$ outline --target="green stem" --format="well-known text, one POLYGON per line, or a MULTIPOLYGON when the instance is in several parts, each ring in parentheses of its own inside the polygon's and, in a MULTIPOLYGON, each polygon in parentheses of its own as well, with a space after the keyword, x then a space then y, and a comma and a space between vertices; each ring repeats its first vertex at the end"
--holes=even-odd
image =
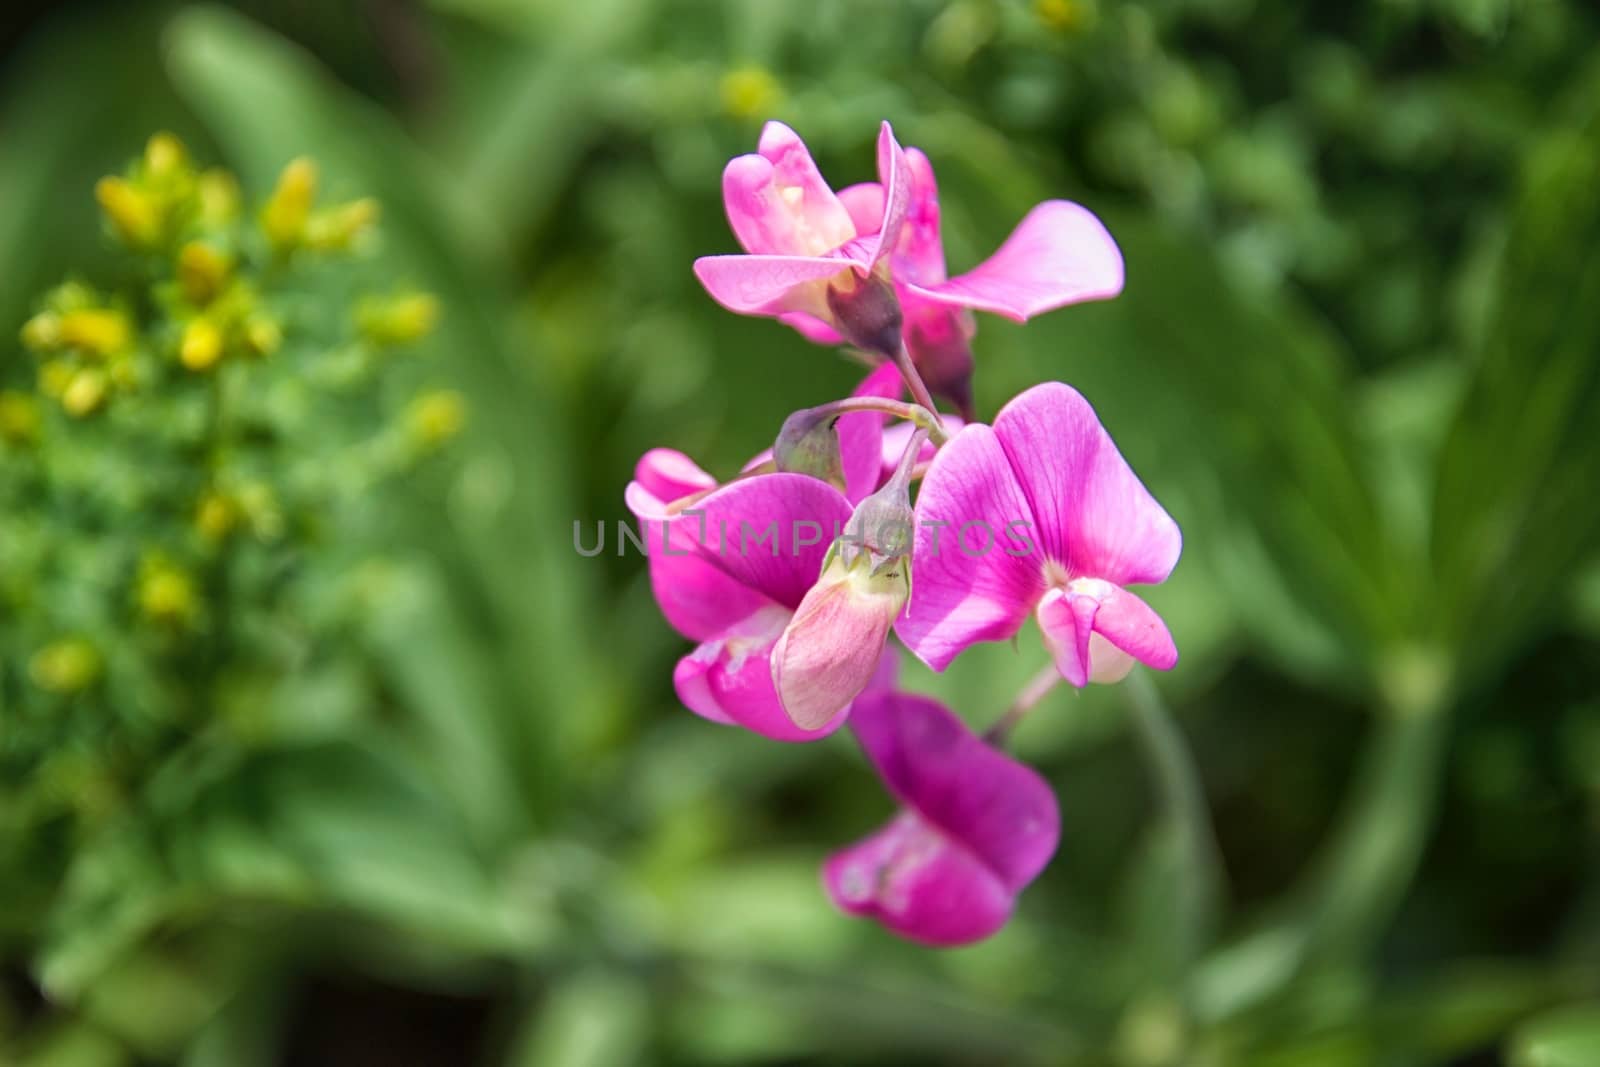
POLYGON ((1182 734, 1146 671, 1137 668, 1123 683, 1136 733, 1145 753, 1167 814, 1177 832, 1182 852, 1182 873, 1177 895, 1181 944, 1179 957, 1187 965, 1197 958, 1214 934, 1224 894, 1224 869, 1200 778, 1182 734))
POLYGON ((989 728, 984 735, 985 740, 997 746, 1003 744, 1017 724, 1051 691, 1063 680, 1058 668, 1052 662, 1035 674, 1024 687, 1010 706, 989 728))
POLYGON ((860 412, 880 412, 911 423, 928 432, 929 437, 937 447, 948 439, 936 412, 921 404, 912 404, 890 398, 866 396, 846 398, 821 405, 810 410, 820 418, 860 412))

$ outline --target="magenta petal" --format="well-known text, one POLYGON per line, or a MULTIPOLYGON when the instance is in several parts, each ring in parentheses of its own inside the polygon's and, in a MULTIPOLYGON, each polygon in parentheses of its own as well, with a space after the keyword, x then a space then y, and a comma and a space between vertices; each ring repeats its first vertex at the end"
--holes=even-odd
POLYGON ((1117 585, 1163 582, 1175 566, 1181 550, 1181 534, 1175 522, 1153 498, 1127 464, 1086 400, 1075 389, 1060 383, 1047 383, 1031 388, 1005 406, 993 426, 1024 495, 1041 524, 1037 534, 1046 556, 1067 567, 1072 576, 1099 577, 1117 585))
POLYGON ((647 451, 636 465, 634 481, 625 490, 625 499, 631 511, 642 520, 663 518, 665 506, 686 496, 714 489, 717 484, 714 478, 685 454, 671 449, 658 448, 647 451))
POLYGON ((674 672, 674 685, 681 701, 691 710, 712 721, 743 727, 775 740, 791 742, 812 741, 838 730, 848 716, 848 706, 816 730, 804 730, 793 724, 783 710, 772 680, 771 655, 790 613, 780 609, 760 612, 731 629, 725 637, 704 643, 680 660, 674 672))
POLYGON ((1098 602, 1093 629, 1113 645, 1153 669, 1167 670, 1177 665, 1178 653, 1169 630, 1159 615, 1137 595, 1108 583, 1082 579, 1072 582, 1073 589, 1091 589, 1098 602))
POLYGON ((1036 877, 1053 856, 1059 839, 1059 813, 1053 791, 1035 771, 987 744, 942 704, 921 696, 873 691, 863 695, 854 706, 850 727, 891 793, 909 810, 980 859, 1009 891, 1018 892, 1036 877))
MULTIPOLYGON (((841 416, 836 424, 847 497, 852 503, 858 503, 881 485, 884 477, 882 461, 885 415, 875 412, 858 412, 841 416)), ((897 399, 902 395, 904 387, 898 369, 886 362, 868 374, 851 395, 857 397, 877 397, 897 399)))
POLYGON ((1123 261, 1117 246, 1101 222, 1085 208, 1067 201, 1047 201, 1032 209, 995 254, 972 271, 937 284, 913 287, 917 294, 938 302, 992 312, 1018 321, 1069 304, 1115 296, 1123 287, 1123 261))
POLYGON ((916 524, 912 574, 912 596, 896 630, 909 649, 936 671, 941 671, 967 646, 977 641, 1006 639, 1015 633, 1044 591, 1043 560, 1037 547, 1037 521, 994 429, 975 423, 964 428, 939 450, 923 482, 915 505, 916 524))
POLYGON ((926 155, 916 148, 907 148, 905 152, 909 175, 909 200, 906 221, 895 259, 896 280, 924 286, 938 285, 947 278, 942 241, 937 187, 932 166, 926 155))
POLYGON ((874 919, 898 935, 933 946, 958 946, 985 938, 1002 927, 1011 914, 1015 896, 984 863, 909 812, 902 812, 894 821, 876 833, 831 855, 823 867, 824 886, 835 905, 849 914, 874 919))

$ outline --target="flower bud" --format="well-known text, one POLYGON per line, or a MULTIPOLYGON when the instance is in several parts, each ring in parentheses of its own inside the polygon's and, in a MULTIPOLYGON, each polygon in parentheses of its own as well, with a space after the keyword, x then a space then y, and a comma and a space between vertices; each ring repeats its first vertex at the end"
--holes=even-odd
POLYGON ((393 298, 365 301, 358 312, 358 326, 369 341, 381 345, 400 345, 418 340, 430 333, 436 324, 439 313, 438 301, 432 294, 414 291, 393 298))
POLYGON ((411 403, 406 416, 407 432, 415 442, 425 448, 437 447, 458 435, 465 425, 466 405, 460 394, 451 390, 434 390, 420 395, 411 403))
POLYGON ((953 401, 964 421, 973 421, 972 379, 974 367, 974 359, 969 343, 973 332, 970 314, 963 311, 960 315, 946 313, 946 309, 941 309, 941 314, 910 320, 906 333, 907 346, 913 362, 931 393, 953 401))
POLYGON ((211 491, 203 495, 196 508, 194 521, 197 532, 208 542, 219 542, 232 531, 239 519, 239 510, 227 496, 219 492, 211 491))
POLYGON ((223 353, 224 339, 220 328, 210 319, 202 317, 192 320, 185 328, 179 350, 179 358, 184 367, 197 373, 211 370, 219 361, 223 353))
POLYGON ((772 652, 772 679, 786 714, 800 729, 820 730, 865 689, 877 669, 889 630, 910 595, 910 559, 902 555, 874 567, 868 554, 862 551, 847 559, 842 543, 836 543, 816 584, 806 594, 772 652))
POLYGON ((81 418, 93 413, 103 404, 108 390, 109 382, 105 371, 95 367, 77 369, 71 376, 60 396, 61 407, 71 416, 81 418))
POLYGON ((67 312, 59 317, 60 341, 66 346, 81 349, 93 355, 107 356, 125 349, 130 341, 132 329, 127 317, 120 311, 104 308, 86 308, 67 312))
POLYGON ((773 447, 773 460, 778 471, 805 474, 829 483, 843 491, 846 485, 836 425, 838 415, 826 412, 819 413, 815 408, 793 412, 785 421, 773 447))
POLYGON ((161 213, 157 204, 149 195, 121 177, 107 176, 97 183, 95 193, 102 210, 121 240, 134 248, 151 248, 159 242, 162 229, 161 213))
POLYGON ((363 198, 313 215, 306 224, 305 243, 307 247, 320 251, 344 251, 364 236, 375 226, 380 213, 378 201, 371 198, 363 198))
POLYGON ((902 313, 891 283, 875 272, 862 279, 852 271, 845 271, 827 286, 826 299, 835 326, 848 343, 860 349, 893 358, 901 347, 902 313))
POLYGON ((859 503, 846 528, 841 551, 852 559, 864 553, 874 568, 909 555, 914 538, 914 514, 907 487, 896 479, 891 481, 859 503))
POLYGON ((763 67, 745 67, 729 71, 720 79, 719 92, 724 111, 734 117, 747 119, 770 114, 781 94, 781 89, 774 75, 763 67))
POLYGON ((64 694, 77 693, 87 688, 99 677, 101 666, 100 655, 89 642, 80 638, 70 638, 54 642, 37 651, 29 662, 29 674, 34 684, 47 691, 64 694))
POLYGON ((228 224, 237 216, 241 198, 237 180, 227 171, 218 168, 205 171, 197 178, 196 187, 200 219, 206 226, 218 228, 228 224))
POLYGON ((32 398, 22 392, 4 391, 0 393, 0 441, 13 445, 24 445, 32 443, 37 439, 40 427, 40 414, 32 398))
POLYGON ((184 245, 179 254, 177 268, 178 279, 185 298, 194 306, 203 307, 215 299, 227 282, 231 267, 230 258, 212 246, 200 241, 191 241, 184 245))
POLYGON ((270 243, 281 252, 300 246, 314 201, 317 179, 317 168, 311 160, 301 157, 290 162, 283 171, 273 192, 262 210, 261 226, 270 243))
POLYGON ((281 346, 282 340, 281 328, 275 320, 263 315, 255 315, 247 320, 244 327, 244 335, 247 348, 251 354, 262 357, 270 356, 281 346))
POLYGON ((62 347, 63 343, 61 324, 61 317, 53 311, 45 311, 31 317, 24 325, 20 333, 20 339, 25 347, 36 353, 55 351, 62 347))
POLYGON ((170 626, 185 626, 194 620, 198 607, 195 585, 188 574, 168 562, 153 559, 147 561, 141 569, 137 590, 137 600, 140 613, 149 621, 170 626))
POLYGON ((147 143, 144 158, 145 172, 153 178, 164 179, 173 177, 179 174, 187 164, 187 152, 181 141, 173 134, 162 131, 152 136, 147 143))

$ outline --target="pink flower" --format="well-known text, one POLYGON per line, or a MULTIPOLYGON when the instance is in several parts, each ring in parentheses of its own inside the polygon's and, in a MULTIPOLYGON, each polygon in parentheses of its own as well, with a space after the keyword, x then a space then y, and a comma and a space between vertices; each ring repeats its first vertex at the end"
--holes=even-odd
POLYGON ((992 426, 970 424, 940 450, 927 473, 916 504, 915 595, 897 631, 910 649, 938 672, 974 641, 1009 639, 1032 612, 1061 674, 1074 685, 1121 680, 1136 660, 1159 670, 1176 664, 1177 651, 1161 617, 1123 585, 1164 582, 1179 558, 1182 537, 1176 524, 1140 483, 1083 397, 1065 384, 1045 383, 1025 391, 1002 410, 992 426))
MULTIPOLYGON (((974 363, 969 344, 977 328, 969 309, 991 312, 1018 321, 1071 304, 1116 296, 1123 287, 1124 269, 1120 251, 1102 223, 1083 206, 1063 200, 1044 201, 1030 211, 994 255, 969 272, 949 279, 942 244, 938 192, 931 163, 920 150, 908 147, 909 208, 889 263, 903 317, 903 341, 930 390, 953 401, 966 419, 971 419, 970 379, 974 363)), ((883 186, 870 183, 841 190, 840 197, 863 234, 884 211, 883 186)), ((785 320, 816 342, 838 344, 842 339, 824 323, 793 315, 785 320)))
POLYGON ((896 934, 931 945, 946 946, 970 943, 995 933, 1011 915, 1016 897, 1050 861, 1059 839, 1059 812, 1050 788, 1034 771, 1001 753, 970 732, 952 712, 928 698, 872 689, 857 700, 851 719, 852 730, 901 810, 883 829, 829 857, 822 870, 826 891, 838 907, 851 914, 875 919, 896 934))
POLYGON ((878 141, 879 211, 867 232, 860 232, 844 204, 824 180, 799 135, 782 123, 770 122, 764 127, 756 154, 737 157, 728 164, 723 175, 724 202, 730 225, 747 255, 703 257, 695 262, 694 272, 712 297, 736 313, 779 317, 798 316, 821 323, 860 348, 892 355, 899 346, 900 313, 887 279, 887 258, 899 236, 906 212, 905 158, 887 122, 882 125, 878 141))

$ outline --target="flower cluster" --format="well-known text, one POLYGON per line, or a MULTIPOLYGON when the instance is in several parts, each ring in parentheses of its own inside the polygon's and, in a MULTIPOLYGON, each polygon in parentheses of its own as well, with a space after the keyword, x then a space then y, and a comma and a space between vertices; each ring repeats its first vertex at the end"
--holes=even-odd
POLYGON ((349 629, 362 562, 339 531, 355 527, 370 489, 420 463, 463 427, 463 401, 453 391, 418 388, 419 363, 399 354, 428 333, 439 309, 425 292, 374 290, 360 263, 377 240, 377 205, 367 198, 319 205, 317 168, 308 160, 291 161, 257 211, 248 211, 237 180, 225 170, 197 168, 177 138, 158 133, 125 172, 102 179, 95 189, 105 228, 134 267, 116 292, 73 279, 44 294, 19 334, 29 358, 0 358, 0 696, 0 848, 47 825, 90 834, 140 807, 144 785, 172 760, 221 763, 281 737, 309 692, 382 695, 362 677, 362 651, 349 629))
POLYGON ((898 144, 887 122, 877 137, 877 181, 832 190, 794 130, 772 121, 762 132, 757 153, 734 158, 723 173, 726 213, 745 254, 700 258, 694 271, 711 296, 733 312, 774 317, 818 343, 848 345, 877 366, 849 398, 793 413, 773 445, 724 485, 678 451, 654 449, 640 460, 625 498, 646 535, 653 592, 669 624, 698 645, 678 663, 673 684, 686 707, 708 719, 784 741, 816 740, 848 724, 901 810, 885 828, 827 860, 823 881, 838 907, 928 944, 961 944, 987 936, 1006 922, 1017 894, 1044 868, 1058 843, 1059 819, 1053 793, 1037 774, 1000 750, 1007 725, 1044 691, 1039 686, 983 737, 940 704, 896 689, 897 657, 890 634, 934 671, 943 671, 972 643, 1010 639, 1033 616, 1059 679, 1076 686, 1120 681, 1138 663, 1164 670, 1176 664, 1177 651, 1162 619, 1127 586, 1163 582, 1182 548, 1179 528, 1136 478, 1084 397, 1064 383, 1042 383, 1013 398, 988 425, 976 420, 972 394, 974 309, 1023 321, 1046 310, 1120 293, 1124 272, 1118 248, 1093 213, 1066 200, 1038 204, 990 259, 950 278, 942 248, 937 187, 928 157, 898 144), (941 414, 935 396, 957 408, 941 414))

